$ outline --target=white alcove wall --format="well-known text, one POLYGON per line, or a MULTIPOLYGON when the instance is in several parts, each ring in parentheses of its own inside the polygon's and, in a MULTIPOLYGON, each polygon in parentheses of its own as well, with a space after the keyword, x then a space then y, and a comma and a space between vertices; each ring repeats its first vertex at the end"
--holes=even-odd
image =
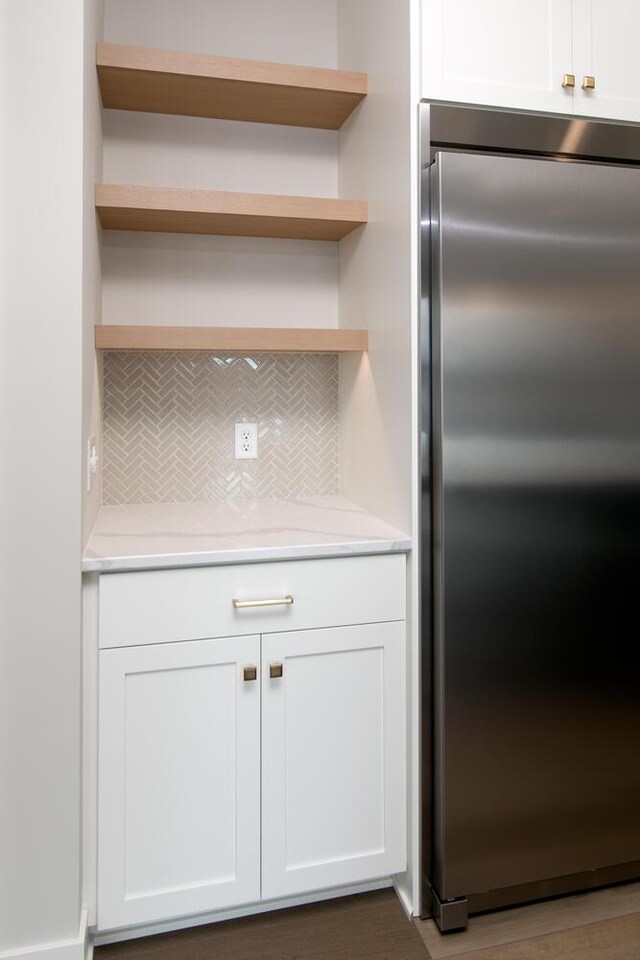
MULTIPOLYGON (((417 371, 418 281, 418 162, 417 139, 419 0, 338 0, 338 67, 366 71, 369 76, 369 95, 339 131, 339 195, 347 197, 360 188, 369 201, 369 221, 365 229, 349 236, 340 243, 340 327, 357 327, 365 323, 369 331, 369 352, 363 357, 341 357, 341 492, 412 536, 415 545, 419 543, 418 492, 418 378, 417 371)), ((419 588, 418 556, 415 548, 408 557, 408 671, 407 682, 408 774, 408 872, 396 878, 396 887, 408 912, 419 912, 420 878, 419 702, 420 642, 418 608, 419 588)))
MULTIPOLYGON (((105 41, 363 71, 369 74, 369 93, 339 132, 105 110, 104 181, 329 196, 368 200, 370 223, 339 243, 115 232, 103 233, 103 321, 109 323, 369 328, 370 353, 341 359, 340 418, 341 444, 341 493, 417 538, 417 229, 417 42, 418 0, 155 0, 106 0, 105 41)), ((409 911, 418 911, 419 796, 417 564, 410 558, 409 716, 409 870, 396 884, 409 911)))
MULTIPOLYGON (((103 323, 112 324, 336 327, 338 323, 338 247, 335 243, 207 236, 103 232, 103 323)), ((285 126, 108 110, 104 112, 104 182, 233 190, 248 192, 336 197, 338 193, 338 132, 285 126)), ((333 68, 337 66, 337 0, 233 0, 135 0, 105 0, 105 41, 333 68)))

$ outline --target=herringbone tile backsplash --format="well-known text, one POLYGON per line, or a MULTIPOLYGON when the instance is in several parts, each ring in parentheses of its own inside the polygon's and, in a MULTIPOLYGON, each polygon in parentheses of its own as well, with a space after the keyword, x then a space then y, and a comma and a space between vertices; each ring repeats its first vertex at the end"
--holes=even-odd
POLYGON ((338 390, 338 358, 334 355, 293 354, 219 355, 197 352, 105 352, 104 361, 103 503, 108 504, 199 501, 216 499, 283 497, 338 494, 339 483, 338 390), (242 421, 258 422, 258 460, 234 459, 234 423, 242 421))

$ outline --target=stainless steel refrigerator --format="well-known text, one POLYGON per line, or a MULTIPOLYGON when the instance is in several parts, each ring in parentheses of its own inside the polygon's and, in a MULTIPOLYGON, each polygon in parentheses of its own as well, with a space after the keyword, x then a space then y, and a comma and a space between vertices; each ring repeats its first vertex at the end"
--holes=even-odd
POLYGON ((431 901, 442 930, 465 926, 468 913, 640 876, 640 165, 640 129, 434 106, 426 111, 423 183, 423 605, 426 912, 431 901))

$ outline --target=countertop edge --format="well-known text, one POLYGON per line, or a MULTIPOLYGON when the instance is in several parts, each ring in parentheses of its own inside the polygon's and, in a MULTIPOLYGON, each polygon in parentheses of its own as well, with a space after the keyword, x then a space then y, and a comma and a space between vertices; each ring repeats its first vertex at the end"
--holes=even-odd
POLYGON ((386 539, 309 545, 305 544, 279 547, 259 547, 228 550, 177 553, 152 556, 140 556, 105 558, 82 558, 82 573, 114 573, 141 570, 154 570, 187 567, 226 565, 243 563, 328 558, 363 555, 397 553, 409 553, 412 548, 411 537, 397 539, 386 539))

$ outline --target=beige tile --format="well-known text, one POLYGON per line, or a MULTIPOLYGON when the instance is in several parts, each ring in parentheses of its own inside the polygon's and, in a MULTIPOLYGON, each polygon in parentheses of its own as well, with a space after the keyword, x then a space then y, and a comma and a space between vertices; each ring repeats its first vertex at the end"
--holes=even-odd
POLYGON ((219 355, 203 352, 113 352, 104 355, 104 421, 103 500, 105 505, 288 497, 337 494, 339 485, 338 357, 330 354, 293 354, 219 355), (234 423, 244 420, 258 423, 259 455, 257 460, 235 460, 233 445, 234 423))
MULTIPOLYGON (((471 960, 471 955, 485 949, 554 933, 636 913, 640 916, 640 883, 633 883, 526 906, 509 909, 471 918, 468 931, 441 935, 433 921, 418 921, 419 931, 434 960, 464 956, 466 960, 471 960)), ((640 960, 640 938, 635 959, 640 960)))

